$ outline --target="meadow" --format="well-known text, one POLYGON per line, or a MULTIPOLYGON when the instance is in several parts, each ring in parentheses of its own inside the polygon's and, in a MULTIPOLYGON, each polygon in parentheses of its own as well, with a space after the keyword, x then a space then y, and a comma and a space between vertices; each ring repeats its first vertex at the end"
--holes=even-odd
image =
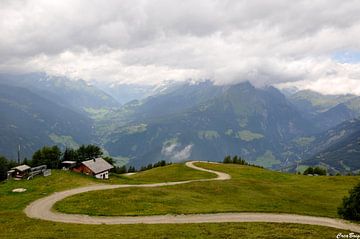
MULTIPOLYGON (((6 181, 0 183, 0 238, 114 238, 118 237, 127 238, 237 238, 241 237, 248 238, 334 238, 339 232, 348 233, 341 230, 317 226, 290 224, 264 223, 222 223, 163 225, 86 225, 58 223, 27 218, 22 210, 31 202, 54 192, 87 185, 105 182, 83 175, 70 172, 53 170, 52 175, 48 177, 38 177, 28 181, 6 181), (23 193, 12 193, 12 189, 21 187, 28 190, 23 193)), ((130 176, 113 176, 107 183, 135 183, 133 184, 156 182, 171 180, 171 181, 184 180, 207 177, 213 177, 213 175, 187 168, 183 165, 174 164, 166 167, 153 169, 130 176)), ((264 170, 267 176, 254 176, 253 170, 261 170, 235 165, 219 165, 201 164, 201 166, 229 172, 235 178, 227 183, 231 185, 241 183, 248 191, 251 185, 245 186, 252 180, 258 181, 265 180, 259 188, 255 185, 255 191, 259 190, 267 184, 275 184, 276 181, 281 182, 295 175, 279 174, 264 170), (254 179, 248 178, 251 175, 254 179), (239 169, 243 173, 238 173, 239 169)), ((210 186, 214 196, 221 194, 225 190, 234 189, 230 186, 218 184, 212 185, 216 182, 188 183, 188 191, 210 186)), ((358 177, 332 177, 330 181, 335 180, 332 185, 339 192, 345 194, 348 187, 357 182, 358 177), (337 185, 346 182, 346 186, 337 185)), ((192 204, 197 201, 192 197, 191 201, 183 201, 184 205, 178 205, 183 209, 187 206, 194 212, 192 204)), ((177 185, 174 189, 179 188, 179 196, 183 191, 183 185, 177 185)), ((124 204, 116 204, 111 207, 120 213, 116 206, 122 207, 124 204)), ((240 200, 237 198, 227 198, 227 202, 240 200)), ((112 193, 113 189, 96 193, 112 193)), ((102 201, 109 203, 110 198, 102 198, 102 201)), ((92 193, 80 196, 92 198, 92 193)), ((211 200, 205 204, 216 205, 211 200)), ((70 198, 61 202, 62 205, 67 200, 75 200, 70 198)), ((139 207, 138 203, 134 202, 135 207, 139 207)), ((327 179, 310 179, 314 181, 327 179)), ((243 204, 253 203, 249 200, 243 204)), ((127 195, 118 195, 119 198, 127 195)), ((263 194, 269 194, 266 190, 263 194)), ((306 176, 295 176, 301 178, 306 176)))
POLYGON ((228 173, 232 176, 232 180, 222 181, 196 182, 189 184, 152 188, 129 188, 89 192, 72 196, 57 203, 54 207, 61 212, 94 215, 108 215, 112 216, 125 215, 133 216, 140 215, 173 214, 209 213, 228 212, 268 212, 289 213, 330 217, 337 217, 337 208, 341 203, 342 199, 359 180, 358 176, 307 176, 281 173, 259 168, 239 165, 197 163, 202 167, 228 173))

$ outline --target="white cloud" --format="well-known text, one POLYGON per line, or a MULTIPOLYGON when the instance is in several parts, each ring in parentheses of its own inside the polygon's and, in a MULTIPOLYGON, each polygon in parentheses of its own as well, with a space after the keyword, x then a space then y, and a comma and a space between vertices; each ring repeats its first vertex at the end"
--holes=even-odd
POLYGON ((165 80, 212 79, 218 84, 224 84, 247 80, 259 85, 299 81, 297 85, 327 93, 333 92, 335 87, 341 92, 359 93, 355 83, 359 81, 359 63, 348 64, 333 58, 334 53, 340 51, 360 51, 360 2, 356 0, 301 1, 273 0, 269 1, 257 0, 247 1, 227 0, 223 1, 209 0, 187 0, 177 1, 155 0, 135 0, 130 2, 113 0, 66 0, 58 1, 36 0, 1 0, 0 5, 0 72, 39 71, 88 80, 95 80, 157 84, 165 80))
POLYGON ((172 144, 168 144, 164 145, 161 151, 161 152, 164 156, 168 157, 170 161, 175 162, 179 162, 187 160, 191 156, 193 145, 194 144, 190 144, 182 148, 180 143, 172 143, 172 144))

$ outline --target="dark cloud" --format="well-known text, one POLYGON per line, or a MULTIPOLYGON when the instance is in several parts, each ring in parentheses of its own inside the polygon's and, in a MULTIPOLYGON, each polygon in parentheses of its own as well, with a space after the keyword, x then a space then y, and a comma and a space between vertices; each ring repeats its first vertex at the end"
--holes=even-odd
MULTIPOLYGON (((65 0, 59 1, 37 0, 1 0, 0 5, 0 71, 45 71, 51 74, 60 74, 92 80, 138 82, 150 84, 156 84, 164 80, 172 79, 176 80, 209 78, 220 84, 249 80, 257 84, 277 84, 302 80, 301 87, 308 87, 315 82, 328 81, 343 85, 358 78, 359 62, 342 62, 332 58, 336 52, 358 52, 360 48, 360 3, 356 0, 312 0, 302 0, 298 1, 278 0, 265 1, 261 0, 244 1, 234 0, 184 0, 180 1, 150 0, 119 1, 115 0, 65 0), (329 68, 336 74, 328 75, 329 68)), ((352 91, 360 93, 360 88, 350 87, 352 91)))

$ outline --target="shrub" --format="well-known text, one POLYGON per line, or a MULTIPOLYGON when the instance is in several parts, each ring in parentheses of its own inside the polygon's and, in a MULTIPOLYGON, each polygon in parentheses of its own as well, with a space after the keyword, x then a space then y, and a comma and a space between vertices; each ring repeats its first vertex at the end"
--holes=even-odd
POLYGON ((313 167, 309 167, 304 171, 303 175, 313 174, 322 175, 326 175, 326 169, 324 169, 319 167, 311 168, 313 167))
POLYGON ((338 209, 338 214, 345 219, 359 221, 360 219, 360 184, 359 182, 354 188, 349 191, 349 196, 344 197, 343 200, 342 204, 338 209))

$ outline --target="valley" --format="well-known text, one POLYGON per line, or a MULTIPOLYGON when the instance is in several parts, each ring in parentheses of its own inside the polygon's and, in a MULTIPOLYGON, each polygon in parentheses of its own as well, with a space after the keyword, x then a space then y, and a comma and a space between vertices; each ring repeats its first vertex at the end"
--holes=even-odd
POLYGON ((320 165, 333 174, 340 173, 356 173, 360 166, 356 159, 359 149, 358 144, 360 133, 356 131, 360 112, 357 106, 358 97, 353 95, 329 96, 307 91, 300 91, 291 95, 284 93, 273 87, 257 88, 247 82, 226 86, 218 86, 209 81, 197 83, 170 83, 157 89, 145 87, 134 92, 130 91, 120 100, 122 91, 116 90, 107 93, 93 85, 80 81, 48 76, 44 74, 36 73, 25 75, 0 75, 3 93, 1 97, 2 124, 0 140, 0 148, 3 155, 16 160, 17 146, 21 145, 22 157, 30 158, 33 152, 44 145, 58 145, 63 149, 89 143, 100 144, 106 154, 112 157, 118 166, 126 164, 137 168, 161 160, 169 162, 179 162, 190 159, 221 161, 225 155, 237 154, 250 162, 270 169, 296 171, 307 166, 320 165), (136 97, 140 98, 126 103, 119 103, 136 97), (23 99, 14 99, 22 94, 23 99))

